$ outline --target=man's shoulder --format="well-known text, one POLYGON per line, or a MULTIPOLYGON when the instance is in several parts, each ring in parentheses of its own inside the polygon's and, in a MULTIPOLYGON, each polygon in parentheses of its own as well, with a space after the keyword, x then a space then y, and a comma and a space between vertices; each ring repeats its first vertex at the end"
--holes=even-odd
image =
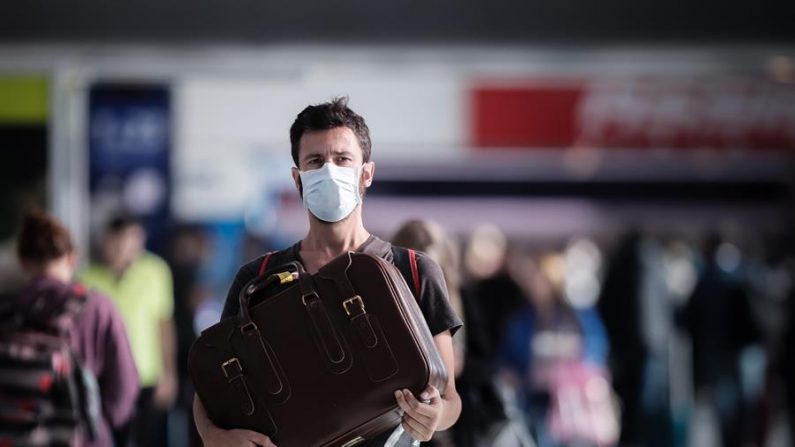
POLYGON ((136 261, 139 267, 144 267, 152 269, 169 269, 168 264, 163 258, 156 254, 148 251, 143 251, 140 255, 136 261))
POLYGON ((399 246, 393 245, 393 253, 395 257, 395 264, 398 265, 404 263, 409 264, 411 261, 411 252, 413 252, 419 275, 424 275, 437 276, 441 275, 441 268, 437 262, 430 256, 424 252, 399 246))

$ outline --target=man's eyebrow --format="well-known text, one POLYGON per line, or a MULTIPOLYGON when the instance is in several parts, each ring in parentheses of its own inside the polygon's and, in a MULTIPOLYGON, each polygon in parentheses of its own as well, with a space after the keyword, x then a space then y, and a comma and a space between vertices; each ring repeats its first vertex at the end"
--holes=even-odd
POLYGON ((303 158, 303 160, 307 160, 311 158, 317 157, 323 155, 319 152, 312 152, 308 154, 306 154, 303 158))
MULTIPOLYGON (((309 160, 316 157, 324 157, 326 152, 311 152, 305 155, 302 159, 304 161, 309 160)), ((332 155, 342 155, 353 156, 353 152, 349 150, 345 149, 340 149, 336 150, 332 150, 332 155)))

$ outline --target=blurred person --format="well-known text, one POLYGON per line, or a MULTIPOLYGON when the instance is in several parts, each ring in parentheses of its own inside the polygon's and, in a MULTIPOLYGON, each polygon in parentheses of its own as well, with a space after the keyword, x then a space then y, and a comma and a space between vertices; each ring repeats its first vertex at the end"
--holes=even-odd
MULTIPOLYGON (((450 305, 459 317, 464 315, 463 304, 461 296, 461 280, 459 254, 455 242, 448 237, 445 231, 437 222, 416 219, 405 222, 396 232, 391 241, 395 245, 423 252, 438 264, 442 270, 447 287, 450 305)), ((464 367, 464 357, 466 342, 466 326, 462 326, 453 341, 456 365, 455 377, 459 377, 464 367)))
POLYGON ((696 394, 696 403, 712 409, 717 418, 722 445, 727 447, 743 445, 751 441, 749 409, 743 393, 740 366, 740 359, 743 349, 759 340, 759 330, 754 320, 748 295, 739 272, 741 257, 738 248, 724 242, 718 234, 712 234, 707 237, 704 249, 705 264, 693 292, 688 301, 677 315, 677 322, 690 336, 692 341, 693 381, 696 394))
MULTIPOLYGON (((560 412, 576 412, 589 418, 586 424, 598 425, 600 420, 608 420, 614 414, 598 415, 590 412, 608 411, 612 412, 614 408, 591 407, 591 402, 565 400, 566 408, 558 408, 564 395, 558 394, 559 389, 567 393, 594 380, 607 384, 603 374, 608 351, 606 333, 598 314, 593 307, 575 308, 565 299, 561 283, 553 280, 557 254, 542 257, 540 263, 530 258, 521 260, 521 266, 517 266, 525 275, 523 283, 527 300, 522 309, 509 321, 500 357, 501 369, 506 380, 520 392, 530 428, 539 447, 606 445, 584 432, 576 433, 568 422, 559 418, 560 412)), ((598 430, 614 430, 617 437, 617 425, 598 430)))
POLYGON ((621 444, 664 447, 672 444, 673 429, 670 408, 668 363, 673 314, 672 294, 666 281, 663 253, 654 240, 645 237, 634 228, 621 236, 615 249, 609 258, 601 293, 597 305, 611 343, 609 363, 613 376, 613 383, 622 403, 621 444))
POLYGON ((509 263, 510 254, 505 236, 499 229, 492 225, 481 225, 475 229, 466 247, 465 258, 466 269, 471 278, 466 293, 472 297, 472 315, 476 315, 483 327, 483 346, 473 346, 472 352, 488 364, 487 368, 493 373, 499 349, 501 345, 506 324, 516 311, 524 305, 525 299, 523 292, 510 272, 509 263))
POLYGON ((138 376, 122 316, 109 298, 94 290, 86 290, 73 280, 77 259, 76 250, 69 232, 57 221, 42 211, 30 211, 25 216, 18 236, 17 251, 20 264, 30 279, 19 293, 16 303, 16 312, 22 320, 42 326, 44 315, 52 322, 54 316, 63 315, 63 308, 75 304, 81 307, 79 311, 69 317, 65 324, 66 332, 72 349, 82 364, 96 379, 99 390, 101 413, 93 441, 85 437, 79 445, 103 447, 125 444, 125 428, 133 414, 139 389, 138 376))
MULTIPOLYGON (((781 345, 781 358, 780 365, 786 391, 785 397, 788 416, 789 431, 791 442, 795 444, 795 288, 791 287, 787 302, 787 323, 784 341, 781 345)), ((790 275, 791 280, 795 280, 795 259, 790 259, 788 263, 790 271, 790 275)))
POLYGON ((507 323, 526 301, 523 292, 514 278, 509 259, 508 241, 502 231, 492 224, 481 224, 476 227, 467 241, 463 258, 467 282, 462 288, 462 299, 467 327, 466 356, 464 368, 460 378, 462 398, 466 402, 460 424, 466 424, 476 437, 476 445, 490 445, 504 433, 513 440, 516 431, 512 416, 519 412, 511 398, 495 379, 498 367, 498 353, 507 323))
MULTIPOLYGON (((331 260, 349 251, 358 251, 381 257, 400 267, 408 262, 408 251, 390 244, 372 235, 365 229, 362 218, 363 196, 374 180, 375 164, 370 158, 371 150, 369 131, 363 118, 350 109, 345 98, 339 98, 327 103, 307 107, 299 113, 290 129, 291 150, 295 166, 292 173, 296 188, 303 199, 309 222, 309 233, 290 248, 270 254, 269 262, 272 266, 299 261, 307 272, 314 273, 331 260)), ((431 385, 420 394, 421 401, 407 390, 396 390, 395 399, 404 413, 402 423, 393 432, 387 431, 361 446, 406 446, 430 439, 435 432, 450 428, 459 417, 461 405, 454 381, 455 362, 452 337, 463 324, 449 304, 444 276, 438 264, 425 254, 417 253, 420 295, 417 300, 430 329, 437 349, 450 374, 445 388, 439 391, 431 385)), ((248 430, 238 429, 225 430, 212 424, 199 398, 194 398, 194 414, 198 430, 206 446, 274 446, 268 436, 248 430)), ((241 267, 229 290, 222 317, 228 318, 238 314, 240 288, 258 275, 264 256, 241 267)))
MULTIPOLYGON (((415 219, 405 222, 396 232, 391 241, 395 245, 415 250, 424 253, 437 263, 442 269, 447 287, 450 304, 457 314, 466 322, 461 293, 461 280, 459 255, 454 241, 450 239, 440 225, 431 221, 415 219)), ((462 445, 472 445, 474 439, 466 431, 470 426, 463 420, 463 416, 466 412, 466 403, 459 379, 464 368, 465 362, 466 336, 466 325, 457 332, 453 341, 455 365, 456 369, 454 373, 458 392, 462 399, 462 421, 449 431, 437 432, 429 442, 429 445, 441 446, 462 445), (466 435, 469 440, 457 440, 466 435)))
POLYGON ((187 368, 189 349, 197 337, 194 326, 196 310, 208 293, 198 281, 209 253, 209 245, 206 235, 201 227, 197 226, 182 225, 176 229, 170 242, 167 260, 173 274, 174 308, 174 320, 176 324, 177 348, 177 370, 179 382, 179 391, 174 412, 182 422, 177 425, 180 429, 180 438, 188 437, 188 445, 200 445, 200 441, 192 416, 192 400, 194 392, 187 368))
POLYGON ((174 403, 178 392, 178 381, 176 363, 176 331, 173 317, 174 301, 172 273, 165 261, 156 255, 145 250, 145 230, 138 220, 130 215, 120 213, 109 221, 102 240, 102 264, 94 263, 80 276, 84 283, 105 293, 115 301, 126 323, 135 360, 140 375, 141 389, 135 418, 131 426, 131 436, 134 445, 142 447, 167 445, 167 412, 174 403))

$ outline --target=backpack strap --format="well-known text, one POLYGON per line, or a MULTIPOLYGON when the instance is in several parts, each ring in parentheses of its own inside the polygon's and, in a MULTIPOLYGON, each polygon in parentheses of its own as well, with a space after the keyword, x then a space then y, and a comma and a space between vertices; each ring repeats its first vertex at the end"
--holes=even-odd
POLYGON ((420 301, 421 288, 421 284, 417 259, 417 254, 415 250, 405 248, 396 246, 391 246, 391 259, 387 260, 397 267, 407 284, 411 288, 416 300, 420 301))
POLYGON ((266 254, 265 254, 259 268, 257 277, 258 276, 263 276, 267 269, 270 260, 272 256, 275 252, 270 252, 266 254))
POLYGON ((421 288, 415 250, 411 249, 408 249, 411 270, 413 283, 415 288, 417 299, 419 299, 421 292, 421 288))

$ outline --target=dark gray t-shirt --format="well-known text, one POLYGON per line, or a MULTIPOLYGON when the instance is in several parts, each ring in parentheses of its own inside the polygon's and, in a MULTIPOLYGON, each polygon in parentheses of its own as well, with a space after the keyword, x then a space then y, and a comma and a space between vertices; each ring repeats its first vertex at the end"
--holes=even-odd
MULTIPOLYGON (((416 260, 419 279, 419 295, 417 301, 433 336, 448 330, 453 334, 462 326, 462 321, 449 304, 448 293, 442 270, 437 263, 421 252, 416 252, 416 260)), ((408 249, 394 246, 372 235, 357 251, 381 257, 397 266, 412 291, 416 295, 416 287, 411 272, 408 249)), ((221 319, 229 318, 239 313, 239 294, 243 287, 250 281, 258 276, 264 256, 261 256, 242 266, 237 273, 228 293, 221 319)), ((289 248, 273 253, 268 261, 267 270, 292 262, 303 262, 300 256, 300 241, 289 248)), ((384 446, 392 433, 388 430, 360 447, 373 447, 384 446)), ((389 447, 400 447, 416 445, 407 433, 403 432, 389 447)))

